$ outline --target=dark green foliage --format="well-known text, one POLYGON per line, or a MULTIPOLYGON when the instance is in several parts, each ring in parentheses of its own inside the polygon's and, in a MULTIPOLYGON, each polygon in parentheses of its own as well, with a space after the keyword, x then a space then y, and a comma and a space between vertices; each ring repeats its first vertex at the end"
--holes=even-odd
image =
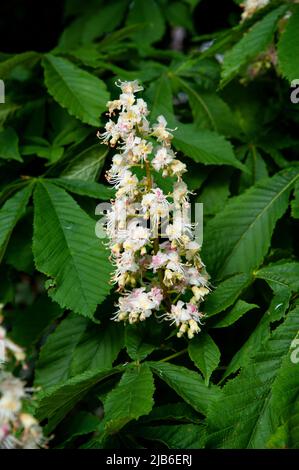
MULTIPOLYGON (((299 78, 299 6, 292 2, 274 1, 242 23, 238 15, 228 15, 221 31, 214 30, 205 36, 197 24, 201 3, 214 10, 213 2, 190 0, 128 0, 79 2, 65 1, 65 27, 55 48, 45 53, 0 54, 0 78, 6 82, 6 103, 0 105, 0 302, 9 337, 26 348, 29 366, 26 377, 39 388, 36 415, 51 436, 50 447, 77 448, 149 447, 176 448, 299 448, 299 366, 298 362, 299 294, 298 226, 299 210, 299 104, 291 102, 291 81, 299 78), (104 124, 106 101, 116 98, 115 80, 140 80, 153 120, 163 113, 174 131, 173 147, 189 168, 185 178, 197 202, 203 202, 204 234, 201 255, 211 279, 212 290, 203 307, 205 315, 202 331, 194 340, 178 339, 153 318, 140 325, 122 325, 112 322, 116 298, 110 283, 111 263, 104 242, 95 236, 96 205, 113 197, 113 191, 105 182, 105 172, 111 161, 111 152, 97 140, 96 132, 104 124), (185 41, 174 47, 174 37, 180 27, 184 29, 185 41), (215 41, 208 47, 201 47, 207 38, 215 41)), ((163 188, 168 191, 172 183, 160 177, 163 188)))

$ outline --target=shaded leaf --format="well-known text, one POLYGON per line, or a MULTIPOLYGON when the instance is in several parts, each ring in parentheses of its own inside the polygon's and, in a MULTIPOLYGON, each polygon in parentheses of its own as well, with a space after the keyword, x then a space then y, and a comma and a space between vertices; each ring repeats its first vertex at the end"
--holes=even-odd
POLYGON ((101 241, 96 238, 95 231, 95 223, 64 190, 48 182, 42 181, 37 184, 34 196, 35 209, 33 249, 36 266, 38 270, 46 274, 52 278, 49 294, 55 300, 64 308, 69 308, 78 313, 92 318, 98 303, 101 303, 108 294, 110 290, 109 280, 111 267, 108 261, 106 251, 101 241))
POLYGON ((67 108, 68 112, 82 121, 88 124, 95 126, 99 126, 99 116, 106 108, 106 104, 109 98, 104 82, 98 78, 75 65, 66 59, 49 54, 46 54, 43 60, 43 65, 45 73, 45 82, 49 92, 53 97, 62 107, 67 108))

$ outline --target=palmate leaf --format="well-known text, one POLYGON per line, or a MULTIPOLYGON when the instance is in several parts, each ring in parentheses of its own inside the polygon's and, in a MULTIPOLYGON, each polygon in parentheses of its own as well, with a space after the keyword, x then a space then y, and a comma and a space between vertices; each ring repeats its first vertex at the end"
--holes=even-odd
POLYGON ((225 54, 223 65, 221 86, 223 86, 229 82, 240 70, 240 69, 259 54, 262 53, 271 41, 277 25, 278 20, 283 16, 287 9, 287 5, 282 5, 277 8, 268 14, 254 25, 242 38, 236 45, 225 54))
POLYGON ((107 252, 103 245, 101 240, 97 239, 95 233, 95 223, 64 190, 46 181, 41 181, 37 184, 34 194, 35 213, 34 220, 33 252, 37 269, 52 278, 49 295, 64 308, 68 308, 91 319, 98 303, 101 303, 111 290, 109 285, 111 266, 108 260, 107 252))
POLYGON ((232 305, 243 291, 249 286, 252 281, 252 276, 249 274, 236 274, 232 276, 219 283, 215 290, 210 293, 204 305, 204 311, 207 316, 210 317, 219 313, 223 311, 232 305))
POLYGON ((78 67, 68 60, 51 54, 46 54, 43 60, 43 64, 45 75, 45 82, 49 92, 58 103, 63 107, 67 109, 69 113, 84 122, 94 126, 99 126, 99 116, 106 108, 106 104, 109 98, 104 82, 95 76, 78 67))
POLYGON ((95 325, 86 319, 75 314, 71 314, 63 320, 52 334, 48 338, 46 342, 41 348, 39 358, 36 365, 35 380, 36 385, 45 388, 62 383, 71 377, 82 373, 87 370, 99 370, 111 368, 114 361, 123 345, 123 330, 122 325, 115 324, 111 322, 106 326, 102 325, 95 325))
POLYGON ((285 30, 281 36, 278 45, 278 55, 279 67, 283 75, 290 81, 298 79, 299 67, 299 46, 298 39, 299 17, 299 10, 298 5, 294 6, 294 10, 286 25, 285 30))
POLYGON ((107 396, 104 403, 104 419, 105 431, 108 433, 113 433, 118 431, 131 420, 138 419, 140 416, 148 414, 151 410, 154 403, 153 399, 154 387, 153 377, 150 368, 146 363, 139 366, 128 368, 124 373, 119 383, 107 396))
POLYGON ((14 55, 8 58, 0 63, 0 76, 2 79, 9 78, 9 76, 15 67, 23 66, 28 67, 33 66, 40 58, 40 54, 36 52, 32 51, 29 51, 14 55))
POLYGON ((108 151, 107 146, 103 145, 99 145, 98 143, 85 149, 77 155, 71 161, 66 167, 61 174, 61 177, 69 179, 81 180, 86 181, 95 181, 100 171, 104 164, 108 151))
POLYGON ((299 341, 298 332, 296 338, 294 338, 288 353, 284 359, 272 389, 271 405, 274 424, 278 428, 283 425, 287 428, 288 447, 293 448, 298 448, 299 440, 299 376, 298 372, 299 356, 299 341))
POLYGON ((273 231, 277 221, 287 209, 290 192, 294 184, 299 178, 299 171, 295 167, 281 171, 271 178, 264 180, 241 195, 235 197, 228 203, 223 211, 215 216, 207 225, 205 231, 205 236, 209 243, 203 244, 202 255, 204 261, 207 265, 208 272, 215 277, 221 278, 227 275, 239 272, 251 272, 260 265, 269 248, 273 231))
POLYGON ((192 124, 185 124, 179 123, 177 128, 174 133, 173 145, 178 150, 182 151, 187 156, 191 158, 195 161, 207 165, 229 165, 242 170, 246 170, 243 164, 238 161, 234 154, 232 145, 221 135, 207 129, 201 129, 192 124))
POLYGON ((152 411, 146 416, 140 418, 140 422, 145 423, 167 420, 189 422, 199 424, 201 421, 198 414, 191 406, 186 403, 182 402, 176 403, 171 403, 164 405, 154 407, 152 411))
POLYGON ((54 178, 49 181, 54 183, 70 192, 80 195, 95 198, 101 200, 110 200, 113 196, 114 192, 112 188, 109 187, 102 184, 91 181, 83 181, 79 179, 59 178, 54 178))
POLYGON ((97 431, 99 427, 100 423, 100 419, 93 414, 84 411, 80 411, 77 413, 64 423, 64 436, 67 437, 62 444, 58 444, 60 445, 55 448, 65 448, 66 444, 76 437, 91 433, 97 431))
POLYGON ((276 377, 282 373, 285 363, 284 358, 289 355, 289 349, 292 341, 298 332, 299 324, 299 309, 298 307, 288 314, 284 323, 277 328, 269 340, 253 358, 250 362, 241 372, 239 376, 229 382, 223 389, 223 394, 219 400, 211 403, 207 420, 209 429, 208 447, 217 448, 264 448, 276 425, 273 420, 273 403, 276 399, 274 394, 276 377))
POLYGON ((22 162, 22 159, 19 152, 19 148, 18 144, 19 140, 17 134, 13 128, 8 127, 0 132, 0 158, 8 160, 16 160, 22 162))
POLYGON ((293 218, 299 219, 299 183, 297 182, 296 186, 295 184, 294 194, 294 198, 291 203, 291 213, 293 218))
POLYGON ((162 13, 156 1, 154 0, 149 0, 145 2, 142 0, 135 0, 129 13, 127 20, 127 24, 130 25, 141 23, 143 27, 141 30, 132 35, 137 44, 141 47, 147 46, 154 42, 158 41, 163 36, 165 29, 165 21, 163 17, 162 13))
POLYGON ((206 415, 208 408, 212 401, 216 399, 221 393, 220 389, 213 385, 207 386, 202 378, 198 373, 181 366, 174 365, 169 363, 157 362, 150 362, 149 364, 155 373, 159 378, 167 383, 170 387, 174 389, 177 394, 183 398, 185 402, 192 406, 195 410, 205 415, 206 415))
POLYGON ((17 222, 21 217, 24 213, 28 202, 32 192, 33 187, 30 183, 29 185, 17 192, 14 196, 7 200, 3 206, 0 210, 0 262, 3 256, 10 236, 17 222))
POLYGON ((86 394, 97 383, 119 372, 119 369, 115 368, 114 369, 104 370, 96 370, 87 371, 66 381, 62 384, 51 387, 45 391, 41 391, 37 397, 37 409, 36 416, 41 421, 48 418, 48 423, 46 429, 49 433, 72 409, 86 394))
POLYGON ((299 262, 285 260, 281 260, 281 261, 270 264, 260 269, 255 273, 255 277, 264 280, 270 284, 270 286, 275 286, 284 288, 288 289, 293 292, 297 292, 299 289, 299 262))
POLYGON ((209 383, 210 377, 213 372, 219 364, 220 360, 220 352, 218 347, 211 337, 206 333, 202 333, 195 338, 189 343, 188 350, 189 355, 192 360, 204 376, 206 385, 210 384, 209 383))
POLYGON ((213 130, 227 136, 239 136, 240 132, 237 122, 233 113, 226 102, 219 96, 215 93, 210 93, 202 91, 197 91, 191 84, 177 76, 174 76, 173 80, 178 83, 178 84, 188 95, 194 121, 197 127, 200 127, 213 130))
POLYGON ((65 51, 72 51, 81 44, 89 44, 104 34, 114 30, 122 20, 124 12, 127 7, 127 1, 118 0, 110 4, 105 4, 98 8, 97 4, 95 8, 87 9, 87 11, 82 14, 64 30, 59 40, 58 49, 65 51))
POLYGON ((222 381, 241 367, 248 363, 250 359, 261 345, 267 341, 270 336, 270 327, 271 323, 281 320, 288 308, 291 296, 291 291, 287 288, 275 285, 271 285, 274 292, 274 295, 268 308, 257 325, 251 333, 248 338, 234 356, 227 367, 222 379, 222 381))
POLYGON ((13 320, 13 327, 10 336, 13 341, 29 350, 47 331, 51 325, 63 312, 57 303, 52 302, 50 298, 45 294, 42 295, 34 300, 33 304, 24 309, 16 310, 13 320))
POLYGON ((124 345, 124 330, 122 325, 109 320, 107 325, 95 325, 89 321, 86 329, 74 351, 70 371, 70 375, 76 375, 90 369, 98 370, 111 367, 124 345))
POLYGON ((192 424, 180 424, 178 425, 165 425, 141 427, 138 431, 137 436, 141 437, 144 439, 152 440, 161 442, 171 449, 199 449, 204 447, 205 429, 204 425, 192 424))
POLYGON ((166 73, 163 73, 159 79, 151 83, 147 90, 145 94, 146 100, 149 102, 151 111, 150 114, 150 118, 153 123, 159 115, 163 115, 171 126, 174 119, 173 98, 171 86, 169 79, 166 73))
POLYGON ((69 378, 70 366, 73 356, 74 351, 85 330, 87 321, 85 318, 71 313, 67 318, 63 320, 53 333, 48 338, 46 342, 41 349, 35 372, 35 384, 38 386, 42 386, 44 389, 65 381, 69 378))
MULTIPOLYGON (((217 177, 214 173, 208 180, 199 196, 197 197, 196 202, 199 202, 203 204, 203 211, 205 216, 214 215, 225 207, 227 201, 230 195, 230 188, 229 190, 231 175, 232 177, 232 171, 230 168, 222 169, 221 175, 217 173, 217 177)), ((186 179, 184 176, 184 182, 186 179)), ((199 172, 202 174, 202 171, 199 172)))
POLYGON ((220 328, 227 327, 233 324, 234 323, 241 317, 249 311, 253 309, 258 308, 258 305, 248 303, 240 299, 239 299, 231 309, 220 318, 211 326, 214 328, 220 328))

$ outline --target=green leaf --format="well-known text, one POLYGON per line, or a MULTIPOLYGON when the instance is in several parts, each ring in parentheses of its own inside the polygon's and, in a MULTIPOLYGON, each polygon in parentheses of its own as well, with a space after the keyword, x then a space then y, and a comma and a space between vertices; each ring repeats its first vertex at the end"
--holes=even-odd
POLYGON ((139 422, 145 423, 164 420, 191 422, 194 423, 199 423, 200 419, 196 411, 192 407, 182 401, 177 403, 171 403, 164 405, 154 407, 152 411, 148 415, 141 418, 139 422))
POLYGON ((106 89, 104 82, 98 78, 75 65, 66 59, 48 54, 46 54, 43 60, 43 64, 45 75, 45 82, 49 92, 58 103, 63 107, 67 109, 69 113, 84 122, 94 126, 99 126, 99 116, 106 108, 106 104, 109 99, 109 95, 106 89))
POLYGON ((249 31, 245 33, 241 40, 230 49, 225 55, 223 65, 221 87, 226 84, 240 72, 241 68, 265 50, 266 47, 270 44, 278 22, 288 8, 286 5, 281 5, 252 26, 252 27, 249 31))
POLYGON ((3 257, 8 241, 17 222, 22 216, 25 212, 26 207, 32 192, 32 186, 30 183, 29 185, 17 192, 14 196, 7 200, 3 206, 0 211, 0 262, 3 257))
POLYGON ((260 269, 255 273, 255 277, 267 281, 271 285, 278 285, 276 286, 289 289, 294 293, 299 290, 299 262, 281 260, 281 261, 270 264, 260 269))
POLYGON ((295 184, 294 194, 294 198, 291 202, 291 213, 293 218, 299 219, 299 183, 297 182, 296 186, 295 184))
POLYGON ((145 95, 146 99, 149 104, 150 114, 150 118, 153 122, 159 115, 163 115, 171 126, 174 119, 173 98, 171 86, 169 79, 166 73, 163 73, 158 80, 152 82, 147 89, 145 95))
POLYGON ((188 95, 194 121, 196 127, 206 128, 227 136, 232 136, 237 137, 241 133, 233 113, 226 102, 220 97, 216 93, 212 93, 204 91, 197 91, 194 87, 184 80, 175 75, 174 80, 188 95))
POLYGON ((70 374, 72 375, 76 375, 90 369, 98 370, 110 368, 124 345, 123 325, 110 321, 109 321, 108 325, 94 325, 89 322, 86 329, 74 351, 71 363, 70 374))
POLYGON ((113 31, 121 22, 128 2, 123 0, 118 0, 110 4, 108 3, 100 6, 96 5, 96 8, 93 7, 82 14, 64 30, 59 41, 58 48, 60 50, 72 50, 81 44, 89 44, 106 33, 113 31))
POLYGON ((216 448, 264 448, 274 430, 273 415, 272 410, 274 389, 273 385, 283 366, 283 360, 288 354, 291 343, 298 331, 299 325, 299 309, 297 308, 288 314, 284 323, 277 328, 269 340, 254 356, 248 365, 241 372, 238 377, 230 381, 224 387, 222 397, 210 405, 207 422, 209 427, 208 447, 216 448))
POLYGON ((143 364, 139 366, 130 368, 125 371, 119 383, 107 396, 104 403, 104 414, 105 431, 110 434, 118 431, 130 421, 138 419, 140 416, 148 414, 151 411, 153 404, 154 383, 151 371, 147 364, 143 364))
POLYGON ((141 23, 143 24, 142 30, 137 32, 132 36, 141 49, 159 40, 163 36, 165 29, 165 22, 159 7, 155 0, 148 0, 145 2, 142 0, 134 0, 133 4, 130 10, 127 20, 127 24, 130 25, 141 23))
POLYGON ((40 392, 37 398, 37 409, 36 416, 41 421, 47 418, 49 420, 45 431, 50 432, 72 409, 88 392, 95 384, 119 372, 117 368, 114 369, 97 371, 87 371, 66 381, 65 383, 50 387, 49 389, 40 392))
POLYGON ((17 311, 13 318, 13 326, 11 334, 11 337, 16 343, 28 348, 35 344, 43 335, 51 324, 55 320, 63 313, 58 305, 50 300, 48 296, 43 295, 35 299, 33 304, 24 309, 17 311))
POLYGON ((169 363, 157 362, 151 362, 150 365, 153 370, 159 378, 167 383, 170 387, 174 389, 177 394, 183 398, 185 402, 192 406, 196 410, 206 416, 208 408, 213 400, 217 399, 220 393, 220 389, 213 385, 206 386, 203 379, 198 373, 181 366, 174 365, 169 363))
POLYGON ((229 199, 230 192, 229 188, 231 175, 231 169, 225 169, 228 171, 222 170, 221 174, 217 173, 212 175, 212 178, 209 178, 202 191, 196 200, 196 202, 199 202, 203 204, 203 211, 205 216, 210 215, 214 215, 225 207, 228 197, 229 199))
POLYGON ((98 143, 83 150, 70 162, 61 174, 61 177, 69 179, 81 180, 86 181, 94 181, 96 180, 100 170, 103 166, 108 152, 107 146, 103 145, 99 145, 98 143))
POLYGON ((249 311, 256 308, 260 308, 255 304, 251 304, 239 299, 231 309, 231 310, 224 314, 222 318, 221 318, 213 324, 213 328, 220 328, 229 326, 236 322, 241 317, 249 311))
MULTIPOLYGON (((284 424, 285 431, 289 431, 287 433, 288 447, 293 448, 298 444, 299 406, 299 379, 298 368, 299 358, 298 354, 299 348, 299 344, 298 331, 296 336, 292 342, 288 353, 282 362, 281 367, 274 382, 272 389, 271 404, 273 420, 274 424, 277 428, 277 430, 284 424)), ((297 313, 299 310, 297 307, 297 313)))
POLYGON ((61 383, 73 376, 79 375, 87 370, 101 370, 111 368, 114 361, 123 345, 123 326, 110 322, 107 327, 91 324, 87 319, 71 314, 63 320, 52 334, 48 338, 46 342, 41 349, 39 359, 36 366, 35 383, 45 388, 61 383))
POLYGON ((0 110, 0 127, 3 126, 3 125, 9 117, 13 117, 12 116, 16 111, 20 109, 21 105, 19 104, 7 102, 5 103, 1 103, 0 110))
POLYGON ((25 217, 20 220, 17 224, 8 242, 5 254, 5 262, 17 270, 31 275, 34 273, 34 262, 32 250, 33 221, 31 210, 29 209, 25 217))
POLYGON ((55 331, 49 336, 47 342, 42 346, 36 367, 35 376, 35 384, 44 388, 46 388, 65 382, 69 377, 70 364, 73 358, 73 354, 76 347, 86 328, 86 319, 75 314, 71 314, 59 324, 55 331))
POLYGON ((33 251, 37 269, 53 278, 52 287, 49 292, 50 296, 64 308, 70 308, 75 312, 91 318, 96 308, 97 304, 101 303, 110 291, 109 283, 111 267, 108 261, 106 250, 101 241, 96 238, 95 231, 95 223, 64 190, 48 182, 40 181, 37 185, 34 195, 34 202, 35 206, 33 251))
POLYGON ((39 60, 40 54, 36 52, 32 51, 27 51, 29 52, 25 52, 18 54, 16 54, 11 57, 0 63, 0 75, 1 79, 9 78, 12 71, 17 67, 25 67, 23 66, 29 67, 35 64, 39 60))
POLYGON ((208 165, 229 165, 244 170, 244 166, 237 160, 234 154, 232 146, 223 136, 209 130, 196 128, 193 124, 185 124, 179 123, 179 127, 174 133, 173 143, 176 149, 182 151, 187 156, 198 162, 208 165))
POLYGON ((38 145, 35 144, 31 145, 25 145, 21 147, 21 151, 22 155, 36 155, 42 158, 44 158, 48 159, 50 163, 54 163, 56 161, 60 159, 64 152, 64 151, 63 147, 47 145, 38 145))
POLYGON ((0 158, 11 160, 16 160, 21 162, 23 161, 20 155, 19 150, 18 143, 19 139, 17 134, 13 128, 8 127, 4 130, 0 131, 0 158))
POLYGON ((165 425, 142 427, 138 430, 138 437, 142 437, 144 439, 152 440, 161 442, 171 449, 200 449, 204 447, 205 429, 204 425, 188 424, 180 424, 178 425, 165 425))
POLYGON ((58 446, 58 448, 64 448, 66 444, 76 437, 88 434, 97 431, 100 425, 100 421, 98 417, 90 413, 84 411, 80 411, 73 416, 69 417, 71 418, 64 424, 64 436, 67 436, 67 439, 63 443, 58 446))
POLYGON ((113 189, 109 187, 102 184, 91 181, 83 181, 79 179, 59 178, 55 178, 48 180, 51 182, 65 189, 70 192, 84 196, 86 196, 102 200, 110 200, 114 194, 113 189))
POLYGON ((218 367, 220 360, 220 352, 218 347, 211 337, 207 333, 202 333, 191 341, 190 342, 188 348, 188 352, 190 357, 196 366, 202 373, 205 379, 206 386, 208 385, 212 372, 218 367))
POLYGON ((280 38, 278 45, 278 58, 279 68, 284 76, 290 81, 298 79, 299 63, 299 46, 298 39, 299 17, 299 7, 294 5, 292 15, 288 20, 285 29, 280 38))
POLYGON ((249 168, 250 174, 243 173, 241 176, 240 185, 240 193, 246 188, 256 184, 260 180, 269 176, 268 173, 267 166, 261 155, 253 145, 249 151, 245 161, 245 165, 249 168))
POLYGON ((250 358, 254 355, 261 345, 267 341, 270 335, 270 327, 271 323, 281 320, 289 306, 291 295, 290 289, 279 287, 274 289, 274 296, 267 310, 264 314, 259 322, 250 335, 233 357, 226 369, 226 370, 222 378, 222 381, 227 377, 249 362, 250 358))
POLYGON ((141 325, 126 325, 125 334, 125 345, 128 353, 131 359, 140 361, 144 359, 155 349, 155 345, 147 342, 144 334, 145 332, 141 325))
POLYGON ((207 265, 208 272, 214 276, 221 277, 238 272, 250 272, 260 265, 269 248, 273 231, 277 220, 281 218, 287 208, 290 191, 299 176, 299 172, 297 168, 290 169, 281 171, 271 178, 264 180, 248 190, 244 194, 232 198, 223 211, 215 216, 207 225, 205 231, 205 237, 209 242, 203 244, 202 255, 203 259, 207 265))
POLYGON ((215 315, 223 311, 232 305, 240 295, 244 289, 248 287, 252 281, 252 276, 248 274, 236 274, 220 282, 216 289, 210 293, 205 302, 204 307, 204 311, 208 317, 215 315))

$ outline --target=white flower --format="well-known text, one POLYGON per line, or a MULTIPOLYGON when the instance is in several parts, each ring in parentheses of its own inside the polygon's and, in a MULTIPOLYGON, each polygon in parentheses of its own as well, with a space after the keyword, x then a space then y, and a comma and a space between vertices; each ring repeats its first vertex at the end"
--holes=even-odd
POLYGON ((130 170, 126 170, 120 174, 119 177, 118 181, 115 186, 115 188, 118 188, 117 195, 120 198, 126 195, 132 197, 134 197, 135 191, 137 191, 137 187, 139 182, 137 176, 133 174, 130 170))
POLYGON ((186 269, 186 274, 187 282, 191 285, 206 287, 208 285, 208 281, 206 277, 202 276, 199 272, 195 267, 190 267, 186 269))
POLYGON ((200 331, 199 323, 203 315, 200 313, 195 305, 190 303, 185 304, 184 302, 178 301, 176 305, 171 305, 171 311, 166 314, 167 319, 171 321, 171 323, 175 323, 178 328, 179 326, 179 331, 177 334, 178 337, 182 336, 185 333, 187 333, 189 339, 192 339, 194 335, 200 331))
POLYGON ((241 5, 244 6, 244 11, 242 14, 242 20, 244 20, 248 18, 254 14, 257 10, 262 8, 268 4, 270 0, 245 0, 244 4, 241 5))
POLYGON ((108 144, 113 147, 119 139, 120 135, 119 131, 116 124, 111 120, 109 120, 106 124, 105 126, 106 132, 102 133, 102 134, 98 132, 97 134, 98 138, 103 139, 103 143, 108 144))
POLYGON ((114 319, 118 321, 128 319, 130 323, 134 323, 139 320, 143 321, 147 318, 152 315, 152 311, 158 308, 161 302, 162 298, 162 291, 158 288, 153 288, 148 292, 146 292, 144 287, 134 290, 119 299, 119 309, 114 318, 114 319))
POLYGON ((25 355, 24 351, 21 347, 17 345, 6 336, 6 330, 2 327, 0 325, 0 341, 2 341, 4 345, 4 349, 5 355, 6 357, 6 351, 8 351, 13 354, 17 361, 22 361, 25 359, 25 355))
POLYGON ((185 173, 187 170, 186 165, 180 161, 176 159, 174 159, 170 165, 170 173, 168 173, 172 176, 177 176, 180 178, 184 172, 185 173))
POLYGON ((164 116, 160 115, 157 119, 157 123, 153 125, 153 134, 156 138, 157 136, 157 141, 160 142, 164 143, 164 145, 170 145, 170 142, 173 136, 169 131, 170 129, 167 128, 167 122, 164 116))
POLYGON ((151 234, 149 229, 145 227, 140 225, 138 220, 131 220, 128 225, 128 228, 124 236, 123 246, 124 250, 130 250, 134 252, 140 250, 144 246, 149 243, 151 234))
POLYGON ((177 181, 179 182, 174 183, 173 196, 174 203, 176 207, 181 207, 181 205, 188 206, 188 194, 192 194, 188 189, 186 183, 182 181, 177 181))
POLYGON ((125 82, 120 81, 116 82, 116 85, 121 88, 122 92, 125 93, 133 93, 144 90, 142 89, 144 88, 140 85, 139 85, 137 80, 133 80, 135 81, 123 81, 125 82))
POLYGON ((115 270, 112 281, 117 283, 120 294, 117 311, 113 319, 132 323, 143 321, 155 312, 168 311, 162 316, 178 327, 177 336, 186 334, 191 338, 200 331, 200 320, 203 314, 199 312, 198 306, 209 292, 208 277, 199 254, 200 246, 193 238, 194 224, 190 223, 189 205, 189 197, 191 193, 182 178, 187 166, 176 158, 171 146, 172 135, 163 116, 158 116, 157 121, 152 128, 147 118, 149 111, 146 103, 142 98, 135 99, 135 93, 143 89, 136 81, 117 83, 122 92, 119 99, 108 103, 109 115, 114 115, 118 111, 117 122, 109 120, 101 137, 104 143, 114 146, 118 141, 118 152, 113 158, 111 167, 107 173, 107 179, 117 190, 111 210, 107 213, 106 231, 110 240, 111 260, 115 266, 115 270), (177 180, 173 185, 172 191, 167 194, 156 184, 154 171, 162 171, 162 177, 172 176, 177 180), (185 300, 180 299, 181 294, 185 300))
POLYGON ((150 269, 153 269, 154 273, 155 272, 163 266, 165 266, 168 260, 168 258, 167 254, 160 251, 159 251, 154 255, 152 256, 150 265, 149 266, 150 269))
POLYGON ((152 159, 152 164, 155 170, 159 171, 170 165, 174 159, 174 154, 172 150, 166 147, 160 147, 157 151, 153 160, 152 159))

